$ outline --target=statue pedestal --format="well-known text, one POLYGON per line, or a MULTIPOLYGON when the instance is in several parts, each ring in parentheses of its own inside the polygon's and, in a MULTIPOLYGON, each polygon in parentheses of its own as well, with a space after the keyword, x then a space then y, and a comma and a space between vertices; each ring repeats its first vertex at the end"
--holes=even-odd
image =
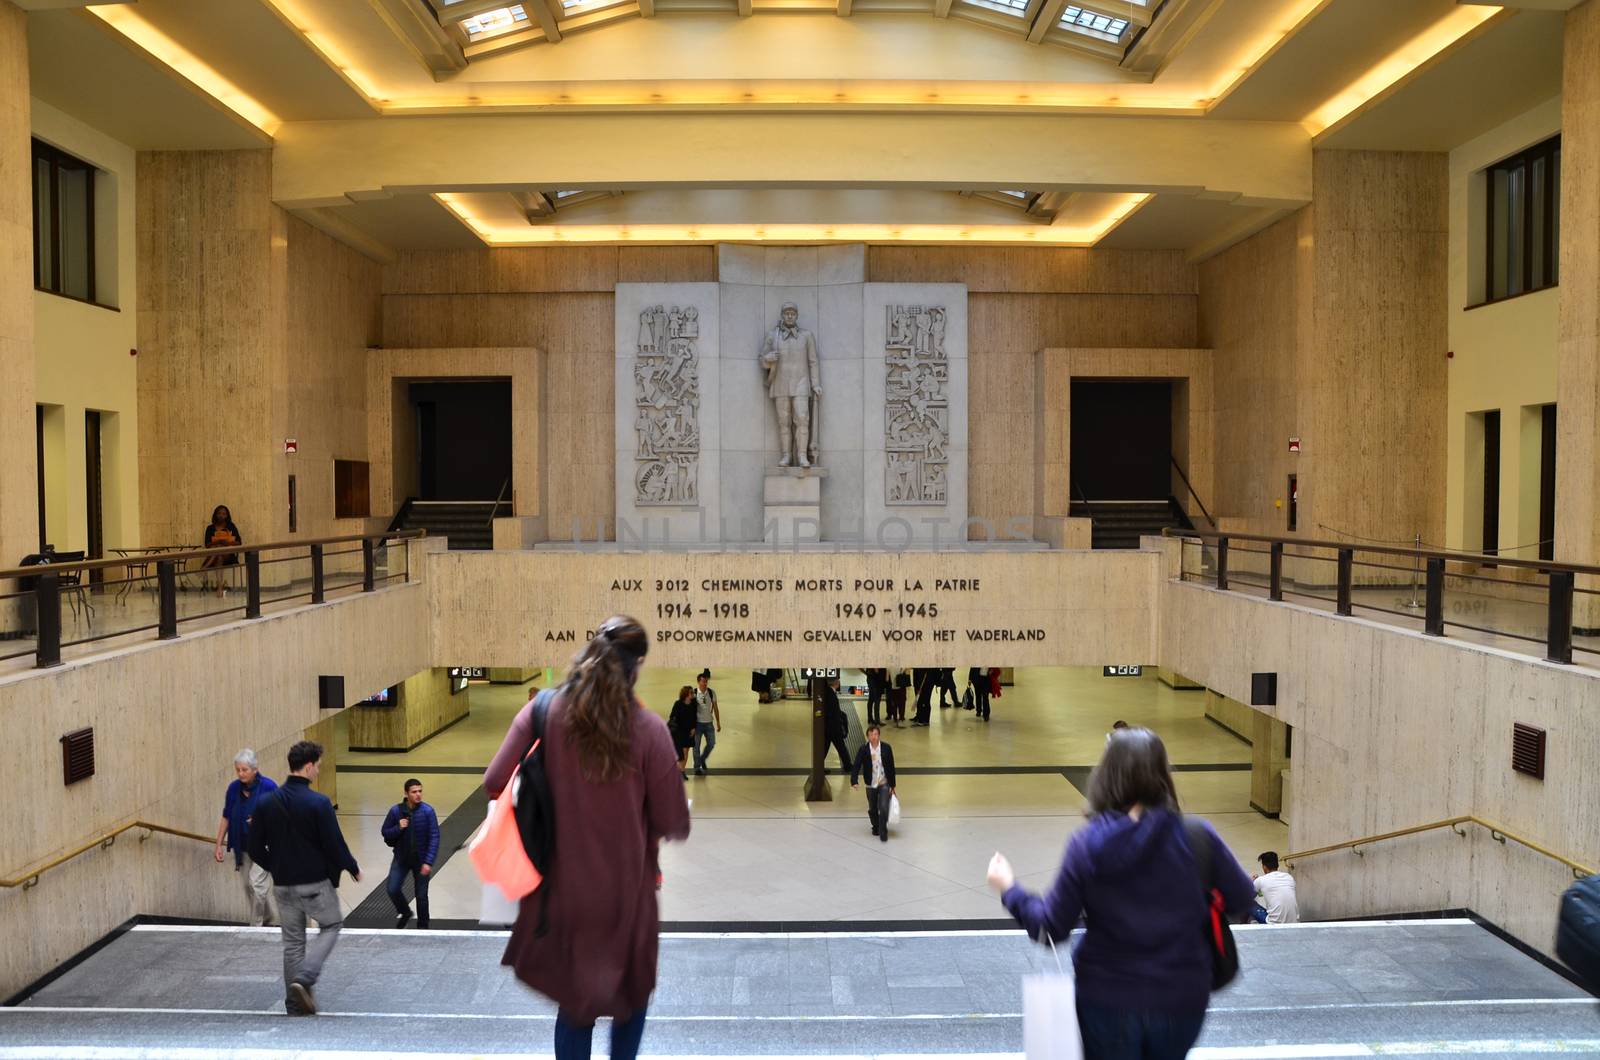
POLYGON ((764 477, 763 500, 763 523, 765 540, 769 543, 785 544, 818 541, 821 535, 820 492, 822 480, 827 474, 825 469, 814 466, 810 468, 788 467, 769 467, 764 477))

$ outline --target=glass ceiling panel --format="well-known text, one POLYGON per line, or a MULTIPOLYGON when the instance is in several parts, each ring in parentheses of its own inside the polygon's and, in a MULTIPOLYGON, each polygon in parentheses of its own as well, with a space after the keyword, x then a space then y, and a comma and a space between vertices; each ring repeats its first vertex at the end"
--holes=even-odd
POLYGON ((515 4, 507 7, 496 9, 463 19, 460 23, 461 29, 471 38, 475 39, 488 35, 503 32, 527 21, 528 17, 522 4, 515 4))
POLYGON ((1020 18, 1026 14, 1029 6, 1029 0, 973 0, 973 2, 981 6, 1020 18))
POLYGON ((1075 5, 1067 5, 1064 10, 1060 24, 1063 28, 1113 41, 1119 41, 1129 26, 1128 20, 1075 5))

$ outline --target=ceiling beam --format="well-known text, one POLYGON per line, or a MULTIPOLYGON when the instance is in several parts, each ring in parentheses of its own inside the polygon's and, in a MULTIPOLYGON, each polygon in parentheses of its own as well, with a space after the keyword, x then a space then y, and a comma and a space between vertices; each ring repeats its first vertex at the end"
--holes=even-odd
POLYGON ((655 4, 655 0, 638 0, 639 11, 642 18, 654 18, 656 13, 655 4))
POLYGON ((1297 207, 1311 198, 1311 139, 1298 124, 1170 117, 857 111, 831 113, 702 111, 641 113, 462 115, 287 123, 276 132, 273 170, 274 200, 289 208, 337 205, 368 191, 514 191, 531 188, 919 187, 952 190, 1005 187, 1037 191, 1086 190, 1205 193, 1252 206, 1297 207), (777 141, 810 145, 775 165, 767 152, 749 150, 751 144, 777 141), (619 151, 616 145, 649 142, 649 152, 619 151))
POLYGON ((419 62, 437 77, 452 74, 466 68, 467 62, 459 44, 445 29, 421 0, 370 0, 371 6, 419 62))
POLYGON ((1047 32, 1058 24, 1068 0, 1044 0, 1026 38, 1031 43, 1037 44, 1043 41, 1047 32))
POLYGON ((948 18, 952 7, 952 0, 934 0, 933 9, 933 14, 935 18, 948 18))
POLYGON ((737 9, 740 17, 748 17, 752 15, 753 11, 753 7, 752 0, 737 0, 737 9))
POLYGON ((523 8, 537 20, 547 40, 553 44, 561 40, 562 34, 557 22, 560 9, 558 0, 527 0, 523 8))
POLYGON ((297 217, 341 243, 345 244, 378 264, 390 265, 398 258, 394 249, 338 215, 335 210, 320 208, 292 211, 297 217))
POLYGON ((852 14, 853 6, 853 0, 837 0, 836 11, 837 15, 844 17, 848 17, 852 14))

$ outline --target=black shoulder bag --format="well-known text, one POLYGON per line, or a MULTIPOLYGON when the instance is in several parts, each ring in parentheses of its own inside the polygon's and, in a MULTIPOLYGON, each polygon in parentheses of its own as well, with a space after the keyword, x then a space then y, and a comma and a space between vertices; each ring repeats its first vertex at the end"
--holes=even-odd
POLYGON ((539 911, 535 932, 536 938, 546 933, 550 867, 554 844, 555 819, 552 793, 545 763, 544 740, 549 703, 553 693, 547 688, 535 697, 532 712, 533 739, 519 769, 514 809, 520 838, 530 861, 543 879, 538 891, 539 911))
POLYGON ((1202 926, 1208 951, 1212 959, 1212 990, 1216 991, 1229 984, 1238 975, 1239 963, 1236 946, 1225 911, 1225 901, 1219 889, 1214 886, 1214 851, 1210 835, 1201 822, 1184 816, 1182 821, 1187 841, 1197 865, 1199 877, 1207 906, 1206 918, 1202 926))

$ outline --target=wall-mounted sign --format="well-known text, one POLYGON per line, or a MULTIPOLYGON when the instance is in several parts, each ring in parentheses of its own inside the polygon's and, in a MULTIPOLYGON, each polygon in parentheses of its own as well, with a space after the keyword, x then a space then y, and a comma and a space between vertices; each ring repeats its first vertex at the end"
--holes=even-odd
POLYGON ((1301 440, 1297 437, 1291 437, 1289 440, 1289 452, 1293 453, 1297 453, 1301 451, 1301 440))
POLYGON ((1142 677, 1142 665, 1103 665, 1103 677, 1142 677))
POLYGON ((298 450, 298 444, 296 439, 290 438, 284 439, 284 454, 289 455, 296 454, 298 450))
POLYGON ((801 675, 804 679, 817 678, 822 678, 826 679, 839 677, 840 672, 838 668, 802 668, 801 675))
POLYGON ((451 678, 461 678, 471 680, 487 680, 487 667, 451 667, 448 672, 451 678))

